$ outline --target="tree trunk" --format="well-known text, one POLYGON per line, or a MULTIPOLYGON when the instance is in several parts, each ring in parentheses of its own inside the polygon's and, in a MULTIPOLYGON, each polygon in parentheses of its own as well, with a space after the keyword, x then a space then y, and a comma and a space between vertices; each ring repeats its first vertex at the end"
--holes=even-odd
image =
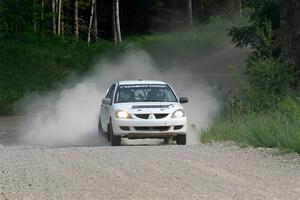
POLYGON ((205 8, 204 1, 205 0, 200 0, 200 21, 202 21, 206 20, 205 8))
POLYGON ((62 1, 61 6, 61 35, 64 35, 65 30, 64 17, 64 11, 63 0, 60 1, 62 1))
POLYGON ((97 1, 95 0, 93 0, 94 8, 94 22, 93 31, 93 35, 96 42, 98 39, 98 21, 97 16, 98 18, 97 13, 97 1))
POLYGON ((36 0, 34 0, 33 3, 33 13, 34 11, 33 16, 33 28, 34 32, 37 32, 37 20, 36 5, 36 0))
POLYGON ((62 4, 62 0, 59 0, 58 5, 58 21, 57 30, 57 34, 60 35, 61 33, 61 14, 62 4))
POLYGON ((52 28, 53 34, 56 34, 56 0, 52 0, 52 28))
POLYGON ((45 28, 44 24, 45 26, 44 21, 44 16, 45 4, 45 0, 41 0, 41 10, 42 8, 41 13, 41 20, 40 25, 42 33, 43 35, 44 33, 44 26, 45 28))
POLYGON ((78 0, 75 0, 74 5, 74 33, 77 40, 79 39, 79 26, 78 11, 78 0))
POLYGON ((43 24, 44 18, 44 4, 45 4, 44 0, 42 0, 41 3, 42 10, 41 13, 41 20, 43 24))
POLYGON ((116 24, 116 28, 118 43, 121 43, 122 42, 121 29, 120 24, 119 9, 119 0, 115 0, 115 12, 116 24))
POLYGON ((90 17, 89 23, 88 34, 88 39, 87 40, 89 46, 91 42, 91 34, 92 24, 94 16, 94 7, 95 3, 94 5, 94 0, 92 0, 91 12, 90 17))
POLYGON ((291 61, 295 64, 295 73, 294 71, 296 81, 295 88, 296 89, 300 90, 300 34, 300 15, 299 11, 300 7, 300 0, 280 0, 280 18, 281 16, 280 25, 280 35, 281 43, 280 43, 282 51, 282 56, 283 56, 291 61))
POLYGON ((242 0, 236 0, 238 1, 237 4, 238 2, 239 16, 241 16, 243 15, 242 0))
POLYGON ((116 8, 115 4, 116 4, 115 0, 113 0, 112 13, 112 21, 113 37, 113 41, 116 45, 118 43, 118 39, 116 25, 116 8))
POLYGON ((189 24, 192 29, 193 25, 193 9, 192 0, 187 0, 188 2, 187 1, 188 5, 188 14, 189 24))

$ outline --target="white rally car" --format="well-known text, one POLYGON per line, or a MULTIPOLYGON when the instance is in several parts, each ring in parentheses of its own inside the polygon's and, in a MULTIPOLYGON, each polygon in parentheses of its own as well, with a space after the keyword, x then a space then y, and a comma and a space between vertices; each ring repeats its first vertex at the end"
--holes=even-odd
POLYGON ((182 105, 181 104, 188 102, 188 98, 182 97, 178 99, 173 90, 167 83, 160 81, 155 81, 135 80, 133 81, 120 81, 113 84, 107 92, 105 97, 102 101, 98 126, 99 130, 99 133, 105 133, 112 146, 119 146, 121 143, 121 138, 135 139, 154 138, 159 138, 163 139, 167 142, 171 139, 175 139, 178 145, 186 145, 187 118, 182 105))

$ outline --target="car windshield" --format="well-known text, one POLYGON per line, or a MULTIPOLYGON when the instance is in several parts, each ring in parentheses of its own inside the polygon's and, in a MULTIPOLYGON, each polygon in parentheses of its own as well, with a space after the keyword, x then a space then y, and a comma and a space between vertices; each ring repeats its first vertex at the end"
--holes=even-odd
POLYGON ((175 95, 171 89, 167 84, 134 84, 130 85, 119 85, 115 96, 115 103, 132 102, 177 102, 177 99, 175 95))

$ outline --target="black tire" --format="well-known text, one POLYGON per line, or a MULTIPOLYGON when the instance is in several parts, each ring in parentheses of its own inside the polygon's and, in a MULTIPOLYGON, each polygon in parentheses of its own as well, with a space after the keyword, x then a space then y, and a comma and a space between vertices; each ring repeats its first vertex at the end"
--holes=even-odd
POLYGON ((111 147, 112 146, 120 146, 121 144, 121 137, 119 136, 115 136, 113 133, 113 129, 111 124, 109 124, 108 127, 108 133, 110 140, 111 147))
POLYGON ((101 123, 101 119, 99 116, 98 127, 98 133, 99 135, 104 134, 104 133, 101 123))
POLYGON ((164 138, 164 144, 169 144, 171 139, 169 138, 164 138))
POLYGON ((109 135, 108 132, 104 132, 102 126, 101 122, 101 118, 99 116, 98 129, 98 133, 101 137, 102 135, 106 136, 108 141, 110 141, 109 135))
POLYGON ((109 131, 110 128, 108 124, 107 133, 106 134, 108 142, 110 142, 111 141, 110 130, 109 131))
POLYGON ((177 135, 176 138, 177 145, 186 145, 186 135, 177 135))

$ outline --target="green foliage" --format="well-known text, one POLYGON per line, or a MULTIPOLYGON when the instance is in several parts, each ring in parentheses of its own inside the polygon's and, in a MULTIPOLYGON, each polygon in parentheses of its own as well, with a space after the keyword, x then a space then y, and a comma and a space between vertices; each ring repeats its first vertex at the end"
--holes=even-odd
POLYGON ((63 39, 56 37, 46 37, 48 38, 30 34, 25 37, 18 40, 11 39, 1 40, 0 45, 0 113, 12 113, 12 109, 15 102, 22 97, 25 93, 35 91, 37 92, 50 90, 56 87, 65 80, 70 73, 83 74, 89 70, 95 59, 98 55, 116 47, 116 46, 111 43, 104 41, 92 46, 89 48, 85 42, 77 42, 70 38, 63 39))
POLYGON ((279 22, 278 17, 279 14, 277 1, 252 1, 247 1, 254 10, 250 19, 250 25, 239 28, 233 28, 230 33, 233 37, 233 41, 239 47, 250 46, 254 51, 246 63, 245 76, 240 79, 241 86, 237 90, 233 97, 231 95, 225 104, 224 117, 214 123, 212 127, 205 132, 202 136, 202 141, 207 142, 214 140, 232 140, 242 145, 251 145, 257 147, 265 147, 285 149, 291 150, 300 153, 300 109, 298 104, 291 96, 291 89, 295 81, 295 67, 291 63, 284 60, 280 57, 280 49, 278 33, 279 22))
POLYGON ((232 140, 242 145, 250 145, 258 147, 278 148, 284 150, 291 150, 300 153, 300 109, 298 103, 289 97, 283 99, 278 110, 271 112, 255 112, 246 114, 237 118, 216 121, 211 128, 202 134, 202 141, 206 143, 211 141, 218 140, 225 141, 232 140))
POLYGON ((290 60, 295 63, 296 68, 295 66, 296 75, 298 79, 298 86, 300 81, 300 77, 299 75, 300 67, 300 18, 299 5, 300 1, 298 0, 280 0, 280 11, 281 29, 279 34, 281 39, 282 53, 283 57, 288 60, 290 60))
POLYGON ((249 57, 246 63, 245 74, 240 79, 240 86, 233 95, 228 97, 224 109, 224 115, 211 126, 202 136, 202 141, 207 142, 214 140, 232 140, 242 145, 251 145, 257 147, 275 147, 286 150, 291 150, 300 153, 300 110, 299 105, 293 97, 292 90, 295 84, 296 72, 294 62, 287 59, 282 56, 282 49, 284 49, 280 36, 283 31, 280 22, 280 7, 279 0, 247 0, 247 5, 252 9, 249 24, 246 26, 232 28, 230 32, 233 41, 237 47, 249 47, 253 49, 253 53, 249 57))
POLYGON ((8 37, 17 36, 23 33, 33 29, 34 13, 35 12, 36 12, 37 7, 32 6, 34 5, 33 0, 19 1, 21 0, 1 0, 0 3, 0 38, 3 37, 8 37))
POLYGON ((169 63, 184 63, 196 57, 205 57, 207 53, 230 44, 230 40, 226 35, 226 29, 232 25, 229 22, 216 18, 211 23, 205 26, 196 27, 193 31, 184 31, 171 33, 147 35, 136 37, 131 37, 125 40, 122 44, 117 46, 112 43, 101 40, 89 46, 83 41, 75 41, 73 38, 65 37, 66 38, 41 36, 38 34, 27 34, 17 39, 12 39, 0 40, 0 80, 0 114, 12 113, 14 103, 20 99, 25 94, 31 92, 42 92, 54 89, 64 82, 68 76, 75 74, 79 76, 83 76, 87 72, 92 69, 94 63, 103 58, 117 59, 121 53, 132 46, 143 49, 149 53, 155 60, 159 67, 167 69, 173 66, 169 63))
POLYGON ((290 87, 293 82, 293 78, 292 73, 293 68, 286 64, 276 60, 272 59, 265 59, 267 60, 250 61, 248 65, 247 72, 247 80, 248 86, 246 95, 247 100, 250 104, 251 110, 256 111, 263 109, 275 109, 282 97, 288 95, 290 91, 290 87))
POLYGON ((253 112, 261 112, 277 110, 279 105, 283 99, 292 94, 291 86, 294 82, 294 77, 292 76, 294 67, 288 63, 278 60, 271 58, 267 59, 255 59, 248 61, 246 72, 245 76, 239 80, 241 84, 238 89, 234 93, 227 97, 224 110, 225 116, 229 117, 229 118, 242 115, 253 112))
POLYGON ((249 46, 255 50, 254 54, 259 57, 268 57, 271 55, 276 57, 280 55, 279 42, 278 32, 280 27, 280 9, 278 0, 247 0, 246 3, 252 10, 249 20, 249 24, 247 26, 239 27, 233 27, 230 32, 232 39, 233 43, 235 43, 237 47, 245 47, 249 46))
POLYGON ((278 109, 278 104, 282 99, 282 98, 291 93, 291 89, 295 82, 295 66, 290 62, 288 62, 281 58, 280 53, 280 44, 277 32, 279 28, 279 5, 278 1, 268 0, 260 1, 250 0, 246 1, 253 10, 250 19, 250 25, 239 28, 233 28, 230 33, 234 41, 238 47, 250 46, 254 51, 249 57, 246 63, 245 76, 240 87, 238 88, 239 92, 234 98, 230 99, 225 110, 230 114, 245 113, 278 109))

